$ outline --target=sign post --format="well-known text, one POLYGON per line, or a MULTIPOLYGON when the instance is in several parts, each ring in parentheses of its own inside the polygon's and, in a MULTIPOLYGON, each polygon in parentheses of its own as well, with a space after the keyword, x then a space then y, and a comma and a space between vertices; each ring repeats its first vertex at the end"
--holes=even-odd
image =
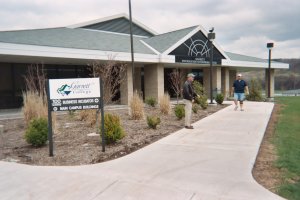
POLYGON ((104 116, 103 89, 103 85, 100 78, 79 78, 77 79, 51 79, 47 80, 46 85, 47 96, 48 104, 48 129, 49 151, 49 156, 53 157, 53 145, 52 122, 52 111, 70 111, 90 109, 98 109, 97 114, 101 108, 101 117, 102 125, 101 129, 102 137, 102 151, 105 152, 105 145, 104 122, 104 116))

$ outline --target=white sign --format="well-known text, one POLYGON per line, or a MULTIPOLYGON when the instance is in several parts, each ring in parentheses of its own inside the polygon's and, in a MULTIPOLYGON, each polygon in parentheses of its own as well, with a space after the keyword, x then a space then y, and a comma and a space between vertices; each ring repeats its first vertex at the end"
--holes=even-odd
POLYGON ((49 79, 49 92, 50 100, 57 99, 69 99, 88 98, 92 98, 99 97, 101 96, 100 91, 100 83, 99 78, 78 78, 76 79, 49 79))

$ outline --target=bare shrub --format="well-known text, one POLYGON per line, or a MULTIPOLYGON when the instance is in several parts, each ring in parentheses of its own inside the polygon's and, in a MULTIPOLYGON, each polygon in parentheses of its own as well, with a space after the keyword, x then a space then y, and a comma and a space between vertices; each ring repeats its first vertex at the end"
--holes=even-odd
POLYGON ((135 120, 139 120, 143 119, 144 115, 144 104, 142 99, 138 93, 136 92, 135 92, 130 102, 130 114, 131 118, 135 120))
POLYGON ((182 87, 182 83, 184 78, 181 71, 179 69, 175 69, 171 74, 170 72, 170 79, 171 87, 174 91, 176 95, 177 101, 177 105, 178 103, 179 96, 181 96, 182 87))
MULTIPOLYGON (((26 126, 28 126, 31 120, 38 118, 42 118, 47 119, 48 117, 48 107, 46 91, 45 85, 46 81, 46 76, 43 69, 43 65, 39 66, 41 65, 35 64, 37 65, 32 65, 28 67, 28 70, 26 76, 24 77, 25 81, 26 91, 23 92, 23 107, 22 109, 26 126)), ((54 128, 54 132, 56 132, 57 131, 56 126, 56 116, 53 112, 52 119, 52 124, 54 128)))
POLYGON ((163 94, 165 95, 161 96, 159 102, 161 114, 162 113, 166 115, 168 115, 170 112, 170 98, 169 94, 163 94))
POLYGON ((113 57, 109 57, 108 61, 104 63, 96 62, 92 63, 91 67, 92 75, 95 77, 99 77, 101 78, 103 82, 104 104, 108 104, 113 102, 112 101, 115 96, 119 91, 120 86, 123 81, 124 81, 126 77, 124 75, 127 68, 127 65, 123 63, 117 63, 114 59, 113 57))

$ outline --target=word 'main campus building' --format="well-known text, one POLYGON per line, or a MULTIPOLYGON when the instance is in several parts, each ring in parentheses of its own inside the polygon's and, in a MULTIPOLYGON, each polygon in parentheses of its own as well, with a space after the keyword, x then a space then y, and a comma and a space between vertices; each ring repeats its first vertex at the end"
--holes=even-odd
MULTIPOLYGON (((159 34, 133 19, 133 33, 135 68, 134 77, 132 77, 129 20, 127 15, 121 14, 97 20, 65 27, 32 30, 0 31, 0 108, 20 107, 22 103, 22 91, 24 91, 24 77, 29 66, 33 64, 43 64, 48 78, 65 78, 88 77, 90 73, 87 66, 94 61, 105 61, 112 57, 116 60, 127 63, 127 69, 124 75, 126 79, 120 87, 119 97, 121 104, 127 104, 133 94, 133 85, 146 97, 153 97, 158 98, 166 92, 172 93, 168 76, 175 68, 179 69, 185 74, 192 72, 196 75, 196 79, 202 83, 207 91, 210 91, 210 70, 209 66, 210 52, 210 43, 207 38, 207 32, 200 26, 195 26, 162 34, 159 34)), ((255 68, 263 70, 268 68, 268 60, 232 53, 225 51, 214 41, 213 64, 213 88, 227 95, 230 90, 231 84, 235 80, 236 72, 242 68, 255 68)), ((271 94, 273 94, 274 86, 274 69, 283 68, 289 68, 288 64, 272 62, 271 77, 271 94)))

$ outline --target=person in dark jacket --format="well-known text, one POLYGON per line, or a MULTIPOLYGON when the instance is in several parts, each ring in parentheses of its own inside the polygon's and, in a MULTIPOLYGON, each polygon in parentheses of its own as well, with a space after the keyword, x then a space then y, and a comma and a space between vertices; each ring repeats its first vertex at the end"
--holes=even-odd
POLYGON ((237 78, 234 82, 232 88, 232 92, 234 92, 234 100, 235 106, 234 110, 237 110, 238 108, 238 100, 240 103, 240 110, 243 111, 244 111, 243 106, 243 102, 245 98, 245 90, 247 95, 248 93, 249 95, 249 91, 247 83, 242 79, 242 74, 238 74, 237 77, 237 78))
POLYGON ((191 73, 190 72, 187 76, 187 80, 185 82, 183 86, 183 97, 185 105, 185 128, 189 129, 193 129, 193 126, 191 126, 192 107, 192 105, 193 101, 194 103, 194 99, 197 95, 194 91, 192 84, 192 83, 194 80, 195 75, 191 73))

